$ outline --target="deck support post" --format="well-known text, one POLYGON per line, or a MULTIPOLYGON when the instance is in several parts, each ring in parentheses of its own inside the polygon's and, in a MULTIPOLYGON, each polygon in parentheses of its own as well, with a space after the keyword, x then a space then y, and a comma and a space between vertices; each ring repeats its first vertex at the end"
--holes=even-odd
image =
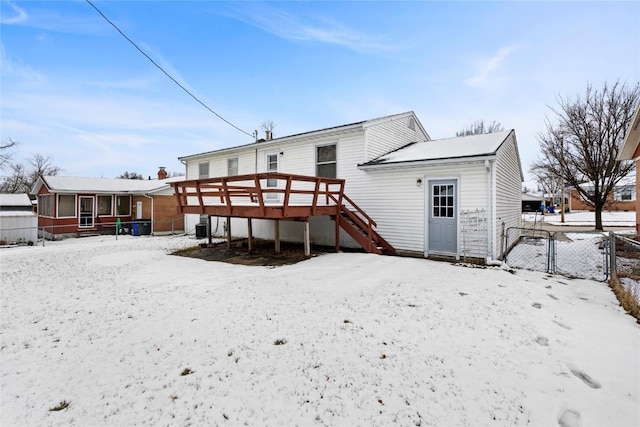
MULTIPOLYGON (((208 244, 211 245, 212 243, 212 217, 213 216, 209 215, 207 217, 207 228, 208 240, 208 244)), ((173 228, 173 224, 172 222, 172 226, 173 228)))
POLYGON ((281 248, 280 247, 280 239, 279 220, 276 219, 274 225, 274 231, 275 251, 276 253, 280 253, 281 248))
POLYGON ((335 218, 335 249, 336 253, 340 253, 340 225, 339 223, 340 213, 338 209, 338 213, 335 218))
POLYGON ((310 244, 310 230, 309 221, 307 218, 304 223, 304 248, 305 256, 309 257, 311 255, 310 244))
POLYGON ((252 251, 253 250, 253 246, 252 227, 252 218, 249 218, 247 219, 248 223, 248 251, 252 251))
POLYGON ((226 217, 226 232, 227 248, 230 248, 231 246, 231 217, 226 217))

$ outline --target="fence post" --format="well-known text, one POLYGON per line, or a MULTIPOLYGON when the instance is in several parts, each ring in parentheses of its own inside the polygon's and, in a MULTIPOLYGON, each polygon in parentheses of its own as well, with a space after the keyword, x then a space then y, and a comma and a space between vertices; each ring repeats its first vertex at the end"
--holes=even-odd
POLYGON ((610 231, 609 234, 609 241, 610 239, 609 246, 609 279, 613 279, 617 278, 616 259, 616 241, 614 232, 610 231))

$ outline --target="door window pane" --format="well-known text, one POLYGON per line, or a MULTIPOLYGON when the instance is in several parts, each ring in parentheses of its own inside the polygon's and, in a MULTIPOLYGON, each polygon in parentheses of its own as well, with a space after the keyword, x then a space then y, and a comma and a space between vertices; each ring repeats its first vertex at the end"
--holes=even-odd
POLYGON ((433 207, 433 217, 450 218, 454 217, 454 185, 432 185, 432 191, 433 195, 432 199, 433 207))

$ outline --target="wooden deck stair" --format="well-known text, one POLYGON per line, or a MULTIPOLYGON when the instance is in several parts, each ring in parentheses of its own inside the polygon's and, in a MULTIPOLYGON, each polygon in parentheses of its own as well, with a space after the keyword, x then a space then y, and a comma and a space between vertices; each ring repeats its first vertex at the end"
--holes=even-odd
POLYGON ((375 229, 377 226, 376 222, 371 218, 345 195, 343 195, 344 199, 348 200, 350 204, 357 208, 353 210, 349 209, 343 204, 338 215, 331 216, 333 220, 338 222, 338 225, 346 232, 365 250, 370 253, 393 255, 395 250, 375 229))
POLYGON ((264 219, 300 221, 309 221, 310 217, 327 215, 336 222, 336 250, 339 250, 339 227, 351 236, 366 252, 380 254, 395 254, 395 249, 375 230, 377 223, 351 199, 344 194, 345 180, 271 172, 263 173, 172 182, 180 213, 186 213, 224 217, 230 217, 264 219))

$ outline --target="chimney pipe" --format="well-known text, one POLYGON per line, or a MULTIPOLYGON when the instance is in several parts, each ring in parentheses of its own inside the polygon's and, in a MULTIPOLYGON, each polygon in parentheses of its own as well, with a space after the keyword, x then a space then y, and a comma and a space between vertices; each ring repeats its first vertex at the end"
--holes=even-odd
POLYGON ((273 135, 271 130, 265 130, 265 140, 268 141, 272 140, 273 139, 273 135))
POLYGON ((157 176, 158 174, 158 179, 161 180, 166 179, 167 177, 167 173, 164 166, 163 168, 162 165, 159 169, 157 176))

